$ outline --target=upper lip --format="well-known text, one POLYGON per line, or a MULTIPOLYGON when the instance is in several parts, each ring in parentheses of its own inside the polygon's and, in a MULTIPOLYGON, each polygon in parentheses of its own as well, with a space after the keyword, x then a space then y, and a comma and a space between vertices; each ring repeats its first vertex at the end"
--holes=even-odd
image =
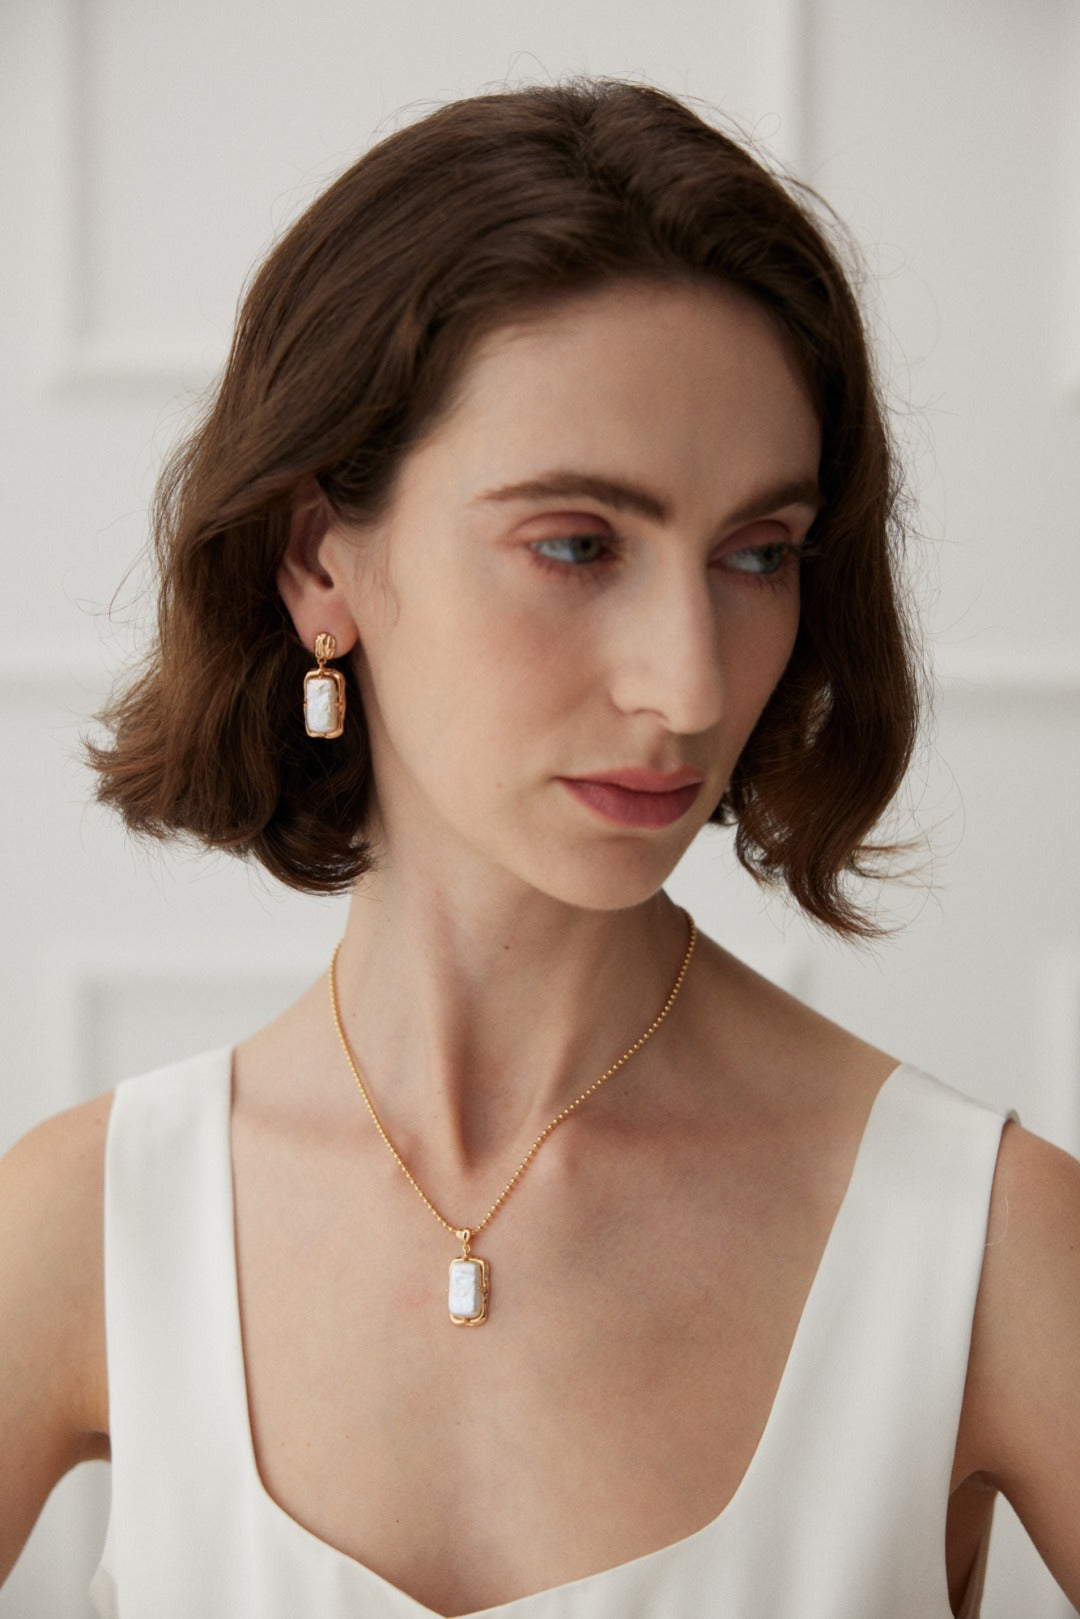
POLYGON ((591 772, 587 775, 570 779, 615 785, 623 788, 641 792, 654 793, 669 792, 692 785, 698 785, 705 779, 701 772, 685 768, 665 774, 646 768, 633 767, 611 771, 591 772))

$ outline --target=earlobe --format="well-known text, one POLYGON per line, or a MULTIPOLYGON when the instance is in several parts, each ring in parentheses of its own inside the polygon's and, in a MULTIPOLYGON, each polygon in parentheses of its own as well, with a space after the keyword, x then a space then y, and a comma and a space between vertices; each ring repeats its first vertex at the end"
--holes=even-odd
POLYGON ((278 591, 293 620, 299 638, 307 648, 314 649, 316 635, 327 632, 334 636, 338 657, 344 656, 355 646, 359 635, 348 596, 343 587, 345 580, 344 571, 336 565, 327 542, 334 530, 335 518, 324 494, 312 478, 297 491, 291 515, 289 538, 277 575, 278 591))

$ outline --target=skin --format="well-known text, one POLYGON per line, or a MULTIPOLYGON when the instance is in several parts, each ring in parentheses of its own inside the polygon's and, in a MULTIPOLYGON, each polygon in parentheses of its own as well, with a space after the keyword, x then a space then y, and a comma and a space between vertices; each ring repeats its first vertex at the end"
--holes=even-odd
MULTIPOLYGON (((387 518, 363 533, 335 521, 313 488, 301 492, 279 586, 304 642, 329 629, 356 669, 371 737, 376 793, 370 828, 383 858, 355 895, 338 966, 348 1036, 389 1133, 429 1195, 455 1222, 480 1219, 544 1125, 631 1044, 666 996, 685 945, 685 925, 661 886, 711 810, 791 650, 799 609, 797 550, 810 526, 819 446, 818 425, 797 373, 766 316, 737 293, 620 285, 498 333, 475 352, 451 409, 405 463, 387 518), (629 766, 700 771, 703 790, 684 818, 665 828, 616 827, 576 801, 561 778, 629 766), (594 493, 491 495, 568 471, 636 485, 655 498, 651 511, 594 493)), ((628 1560, 700 1529, 730 1501, 755 1452, 873 1100, 896 1061, 808 1011, 703 938, 675 1011, 647 1046, 547 1141, 476 1247, 493 1265, 492 1317, 478 1332, 448 1328, 440 1295, 454 1243, 421 1206, 372 1128, 333 1036, 322 984, 235 1054, 232 1135, 242 1322, 252 1430, 262 1486, 305 1527, 445 1616, 465 1614, 628 1560), (638 1309, 642 1274, 653 1277, 653 1308, 638 1309)), ((1000 1156, 944 1550, 951 1600, 958 1601, 997 1487, 1007 1492, 1065 1590, 1080 1601, 1080 1377, 1080 1168, 1054 1149, 1010 1126, 1000 1156)), ((52 1482, 84 1455, 107 1454, 108 1420, 99 1233, 106 1096, 45 1124, 12 1151, 0 1172, 0 1388, 16 1391, 0 1408, 0 1572, 11 1564, 52 1482)))

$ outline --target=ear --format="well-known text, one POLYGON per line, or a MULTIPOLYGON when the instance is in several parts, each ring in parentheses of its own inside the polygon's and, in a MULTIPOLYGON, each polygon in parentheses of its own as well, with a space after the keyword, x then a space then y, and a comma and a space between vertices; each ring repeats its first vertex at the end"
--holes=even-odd
POLYGON ((277 574, 277 586, 303 645, 313 650, 316 636, 326 631, 334 636, 337 644, 336 657, 342 657, 354 648, 359 638, 348 586, 351 579, 345 538, 336 529, 336 519, 325 496, 314 478, 309 478, 298 489, 293 505, 288 543, 277 574))

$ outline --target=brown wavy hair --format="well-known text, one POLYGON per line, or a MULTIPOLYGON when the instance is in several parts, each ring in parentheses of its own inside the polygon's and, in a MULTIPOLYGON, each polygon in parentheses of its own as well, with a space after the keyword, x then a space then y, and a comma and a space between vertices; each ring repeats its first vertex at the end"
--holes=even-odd
POLYGON ((899 532, 895 468, 858 304, 818 200, 673 98, 655 89, 615 82, 576 81, 460 100, 389 136, 340 177, 283 236, 255 276, 240 313, 224 375, 196 429, 168 461, 155 496, 153 531, 160 586, 156 639, 142 668, 101 715, 112 740, 88 746, 99 793, 136 831, 160 837, 182 834, 257 860, 287 885, 313 892, 340 891, 372 867, 377 852, 361 836, 372 784, 365 728, 353 677, 346 734, 329 746, 306 737, 298 697, 311 656, 301 645, 275 586, 297 490, 314 477, 338 515, 355 523, 376 519, 391 499, 396 471, 444 406, 477 340, 493 328, 565 297, 625 278, 714 280, 743 289, 770 313, 800 367, 821 420, 823 509, 811 534, 814 555, 804 569, 801 619, 792 658, 740 758, 713 821, 735 823, 737 856, 760 880, 783 882, 805 912, 840 933, 870 935, 877 927, 845 891, 845 877, 865 874, 889 847, 868 841, 904 776, 915 738, 919 681, 896 579, 899 532))

